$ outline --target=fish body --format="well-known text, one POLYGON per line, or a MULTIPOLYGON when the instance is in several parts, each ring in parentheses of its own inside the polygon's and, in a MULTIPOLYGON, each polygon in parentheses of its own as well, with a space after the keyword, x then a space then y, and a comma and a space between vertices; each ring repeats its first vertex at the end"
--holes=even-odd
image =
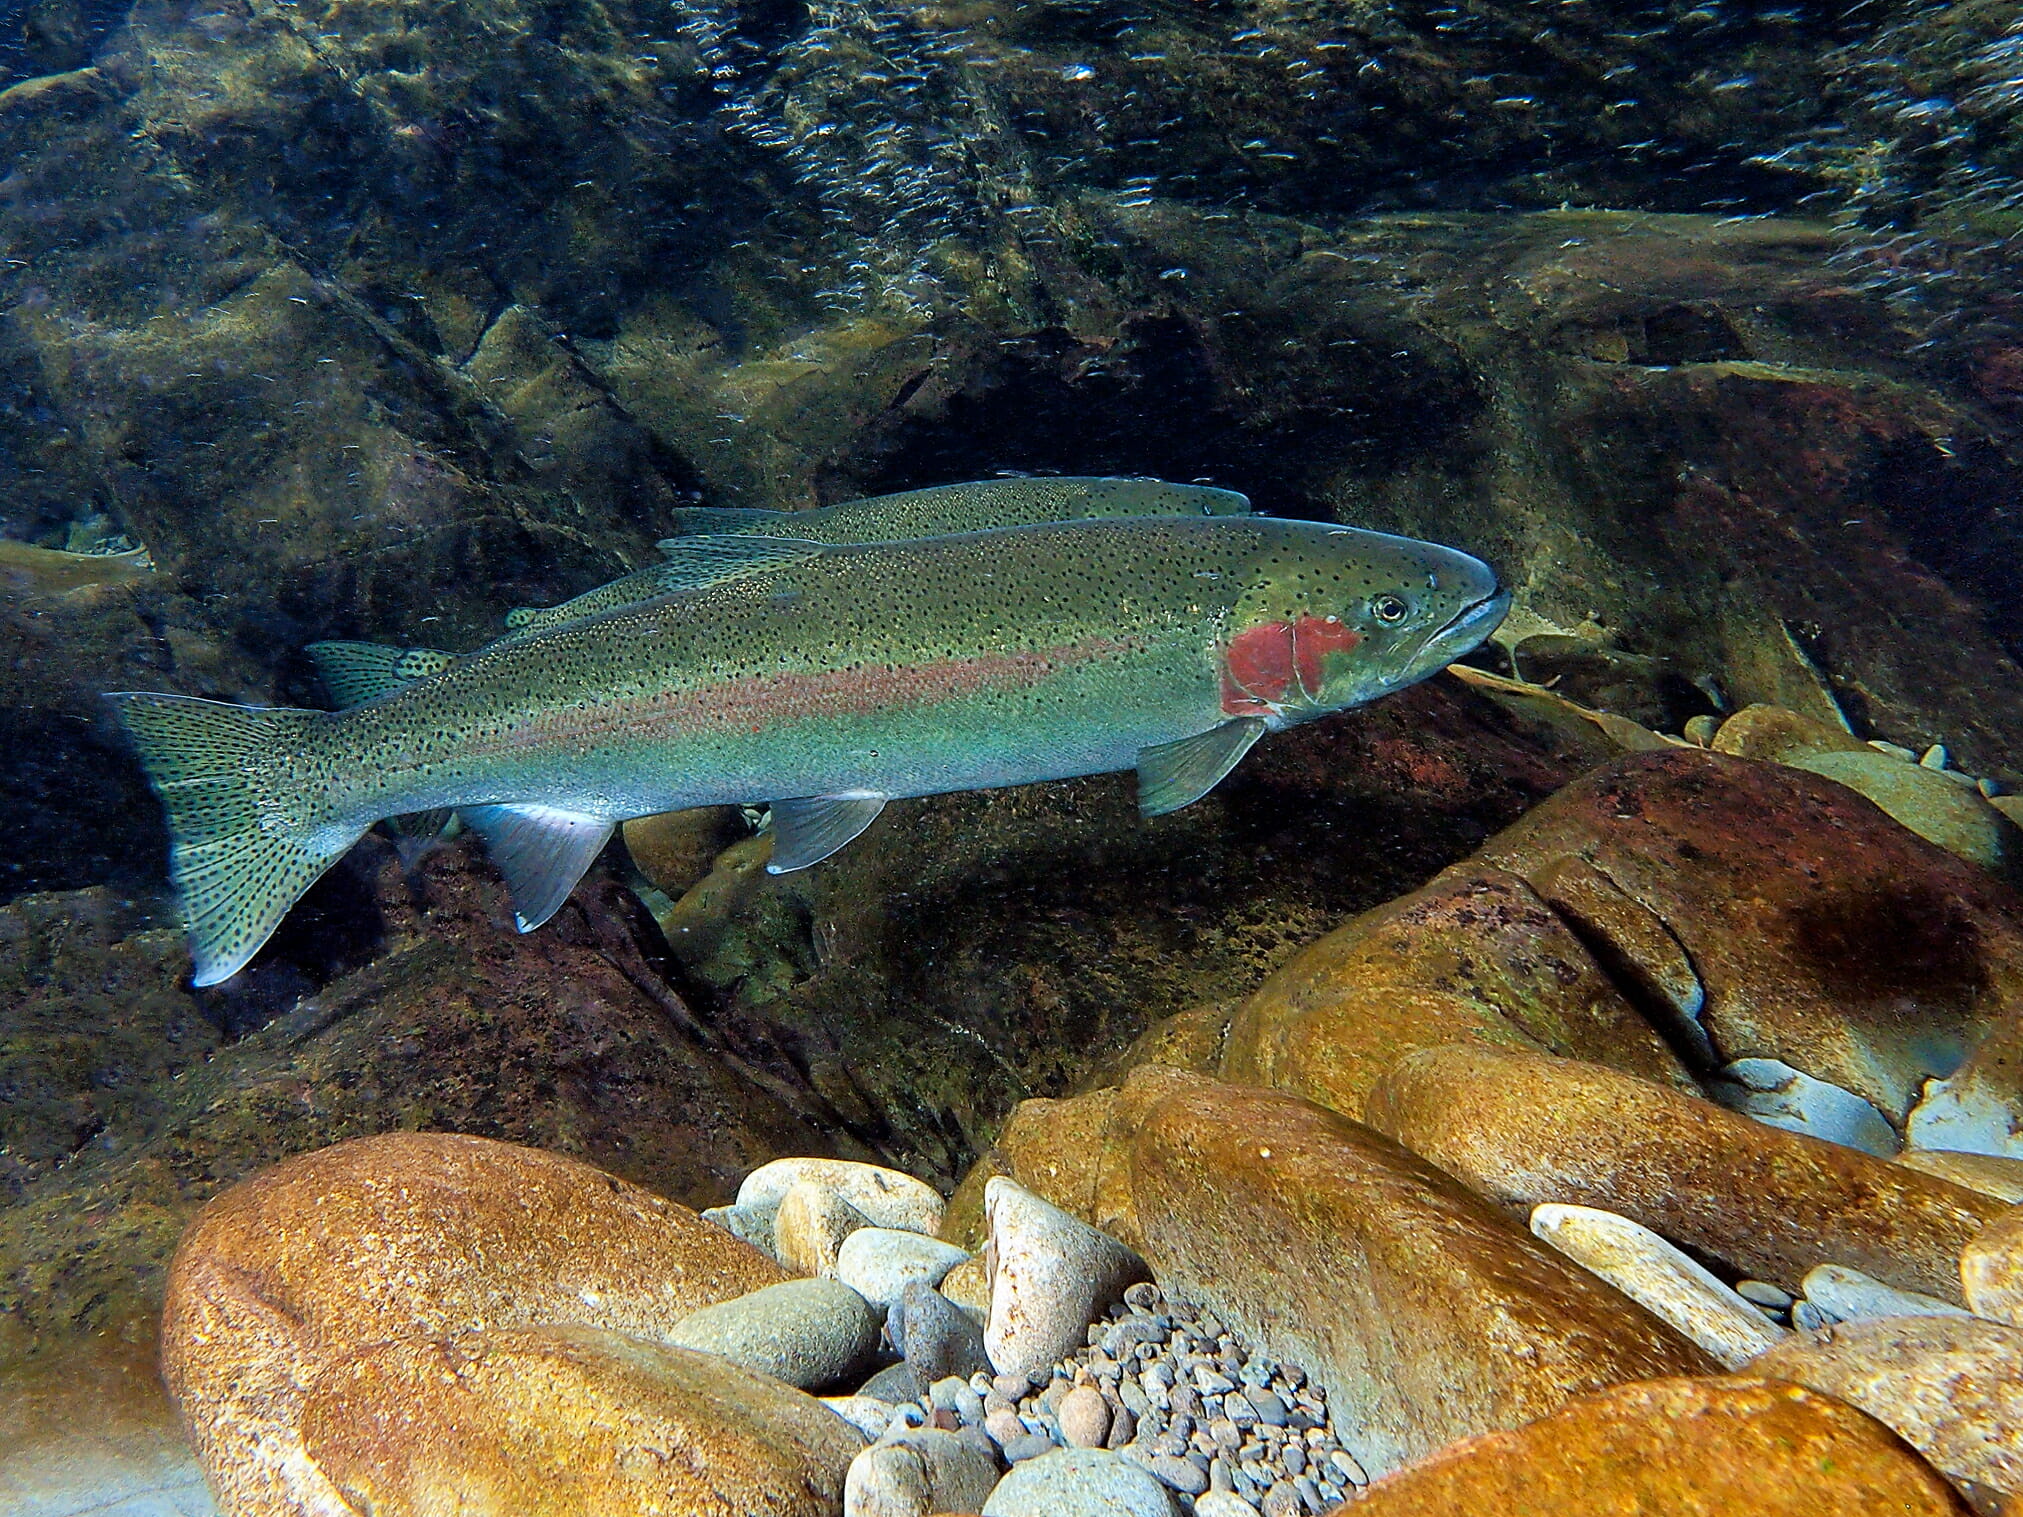
POLYGON ((551 915, 621 819, 715 802, 773 802, 776 870, 812 864, 864 829, 886 800, 1137 768, 1145 812, 1175 810, 1211 788, 1262 733, 1363 703, 1427 676, 1483 640, 1508 603, 1485 564, 1438 545, 1317 523, 1220 516, 1086 519, 898 542, 832 545, 751 538, 763 570, 499 642, 363 705, 339 712, 261 710, 159 695, 115 696, 168 814, 200 985, 226 978, 250 958, 302 891, 380 817, 450 806, 483 835, 512 886, 523 931, 551 915))
POLYGON ((689 589, 759 570, 764 564, 723 554, 719 546, 722 535, 761 536, 834 544, 898 541, 1057 521, 1144 516, 1210 516, 1246 514, 1249 498, 1235 491, 1149 479, 1106 477, 1017 477, 945 485, 861 499, 801 512, 696 507, 676 509, 672 517, 681 534, 658 543, 666 560, 602 585, 551 608, 521 607, 507 613, 507 626, 515 632, 539 630, 678 589, 689 589))

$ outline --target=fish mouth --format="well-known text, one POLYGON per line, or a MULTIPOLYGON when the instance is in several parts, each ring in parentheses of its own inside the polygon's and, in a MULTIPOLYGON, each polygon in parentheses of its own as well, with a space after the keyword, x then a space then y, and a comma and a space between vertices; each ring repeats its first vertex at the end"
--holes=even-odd
POLYGON ((1479 647, 1500 624, 1510 608, 1512 597, 1508 588, 1498 590, 1466 606, 1426 641, 1416 662, 1429 673, 1448 664, 1479 647))

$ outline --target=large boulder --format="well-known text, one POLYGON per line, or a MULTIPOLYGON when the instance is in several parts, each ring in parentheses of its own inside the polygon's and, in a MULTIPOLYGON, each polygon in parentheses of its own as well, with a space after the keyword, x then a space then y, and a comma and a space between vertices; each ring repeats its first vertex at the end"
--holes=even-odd
MULTIPOLYGON (((531 1327, 579 1326, 654 1340, 698 1309, 786 1279, 778 1265, 680 1205, 565 1156, 470 1137, 403 1133, 345 1143, 293 1159, 224 1193, 208 1205, 180 1243, 171 1270, 162 1330, 162 1371, 197 1452, 221 1497, 246 1517, 338 1509, 335 1485, 304 1444, 305 1401, 330 1365, 361 1349, 389 1341, 531 1327)), ((400 1360, 418 1375, 441 1356, 432 1350, 400 1360)), ((509 1362, 494 1366, 510 1382, 509 1362)))
POLYGON ((1447 1176, 1366 1127, 1297 1098, 1153 1067, 1138 1071, 1124 1089, 1132 1201, 1141 1251, 1168 1292, 1209 1306, 1263 1352, 1304 1366, 1326 1387, 1340 1437, 1366 1470, 1383 1473, 1459 1438, 1521 1424, 1575 1397, 1623 1380, 1705 1372, 1713 1362, 1678 1334, 1548 1248, 1447 1176))
POLYGON ((862 1435, 816 1399, 716 1356, 581 1326, 489 1330, 450 1338, 412 1337, 366 1347, 325 1369, 301 1415, 303 1451, 352 1510, 388 1517, 428 1517, 448 1493, 469 1517, 510 1517, 535 1511, 562 1517, 648 1512, 667 1517, 836 1517, 849 1462, 862 1446, 862 1435))
POLYGON ((1679 1058, 1630 1002, 1563 920, 1522 877, 1471 862, 1454 866, 1417 892, 1357 917, 1301 951, 1244 1003, 1235 1016, 1221 1059, 1221 1075, 1298 1094, 1350 1115, 1360 1115, 1364 1098, 1386 1069, 1413 1050, 1470 1041, 1596 1060, 1690 1090, 1697 1088, 1679 1058))
POLYGON ((1968 1509, 1939 1476, 1879 1422, 1831 1397, 1778 1381, 1737 1376, 1725 1379, 1671 1379, 1627 1384, 1576 1402, 1521 1428, 1463 1442, 1372 1486, 1355 1505, 1359 1517, 1470 1517, 1483 1512, 1523 1512, 1529 1517, 1640 1517, 1653 1511, 1683 1517, 1860 1517, 1885 1512, 1909 1517, 1966 1517, 1968 1509))
POLYGON ((1365 1106, 1370 1124, 1493 1201, 1519 1212, 1548 1201, 1613 1210, 1749 1275, 1796 1289, 1807 1272, 1823 1262, 1852 1266, 1893 1286, 1961 1301, 1957 1259, 1978 1228, 2007 1211, 2005 1203, 1946 1181, 1836 1144, 1772 1127, 1713 1104, 1600 1066, 1510 1050, 1456 1046, 1410 1055, 1388 1074, 1365 1106))

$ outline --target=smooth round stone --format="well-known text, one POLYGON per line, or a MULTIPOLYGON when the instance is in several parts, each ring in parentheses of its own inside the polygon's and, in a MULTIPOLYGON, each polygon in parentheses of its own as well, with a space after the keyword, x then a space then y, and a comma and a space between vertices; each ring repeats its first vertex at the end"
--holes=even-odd
POLYGON ((1058 1450, 1059 1445, 1045 1433, 1023 1432, 1005 1441, 1002 1446, 1004 1456, 1008 1463, 1016 1464, 1045 1456, 1058 1450))
POLYGON ((1773 1283, 1751 1279, 1745 1279, 1738 1282, 1735 1288, 1737 1293, 1752 1304, 1773 1311, 1789 1311, 1796 1301, 1792 1293, 1773 1283))
POLYGON ((1206 1491, 1209 1483, 1207 1473, 1190 1459, 1170 1454, 1157 1454, 1147 1461, 1146 1466, 1159 1482, 1177 1491, 1192 1495, 1206 1491))
POLYGON ((807 1179, 791 1186, 780 1202, 775 1215, 772 1254, 782 1265, 802 1275, 835 1276, 839 1250, 852 1233, 871 1226, 871 1220, 829 1185, 807 1179))
POLYGON ((954 1267, 970 1258, 967 1252, 951 1244, 915 1232, 879 1227, 864 1227, 844 1237, 835 1260, 835 1277, 878 1305, 889 1308, 899 1304, 907 1287, 912 1284, 937 1285, 954 1267))
POLYGON ((985 1331, 985 1347, 993 1367, 1002 1373, 1041 1374, 1085 1344, 1087 1326, 1132 1284, 1148 1278, 1150 1271, 1135 1252, 1007 1179, 996 1177, 986 1185, 985 1207, 990 1229, 991 1308, 985 1331))
POLYGON ((1142 1469, 1117 1455, 1098 1450, 1061 1450, 1017 1464, 995 1487, 981 1508, 982 1517, 1174 1517, 1174 1504, 1164 1488, 1142 1469))
POLYGON ((836 1385, 861 1372, 875 1349, 880 1322, 878 1311, 857 1292, 835 1280, 805 1279, 773 1285, 695 1312, 676 1324, 666 1337, 675 1344, 717 1354, 805 1390, 836 1385))
POLYGON ((850 1463, 844 1485, 843 1517, 926 1517, 930 1513, 974 1511, 998 1482, 997 1462, 973 1441, 939 1429, 912 1430, 862 1450, 850 1463))
POLYGON ((1858 791, 1907 828, 1939 846, 1998 872, 2015 860, 2019 836, 2015 824, 1975 792, 1948 781, 1933 769, 1905 764, 1877 753, 1831 752, 1793 758, 1793 767, 1805 769, 1858 791))
POLYGON ((1196 1498, 1194 1507, 1195 1517, 1258 1517, 1257 1508, 1233 1492, 1219 1491, 1210 1491, 1196 1498))
POLYGON ((888 1408, 917 1399, 919 1388, 912 1369, 904 1363, 885 1366, 863 1383, 857 1391, 857 1395, 876 1399, 886 1404, 888 1408))
POLYGON ((828 1186, 878 1226, 932 1234, 940 1225, 945 1206, 938 1192, 920 1180, 897 1171, 858 1162, 816 1158, 786 1158, 763 1165, 746 1176, 736 1197, 739 1207, 776 1208, 794 1184, 810 1179, 828 1186))
POLYGON ((1100 1392, 1089 1386, 1078 1386, 1062 1398, 1056 1413, 1064 1440, 1072 1447, 1087 1449, 1103 1447, 1109 1432, 1110 1418, 1109 1408, 1100 1392))

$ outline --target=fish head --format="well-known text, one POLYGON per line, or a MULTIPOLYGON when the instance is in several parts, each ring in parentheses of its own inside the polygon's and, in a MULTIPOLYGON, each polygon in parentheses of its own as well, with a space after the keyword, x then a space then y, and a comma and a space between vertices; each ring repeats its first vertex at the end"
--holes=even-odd
POLYGON ((1259 715, 1285 726, 1365 703, 1424 679, 1481 644, 1502 620, 1511 599, 1487 564, 1460 551, 1429 542, 1325 524, 1287 522, 1274 525, 1290 529, 1258 555, 1220 644, 1222 704, 1225 715, 1259 715))

